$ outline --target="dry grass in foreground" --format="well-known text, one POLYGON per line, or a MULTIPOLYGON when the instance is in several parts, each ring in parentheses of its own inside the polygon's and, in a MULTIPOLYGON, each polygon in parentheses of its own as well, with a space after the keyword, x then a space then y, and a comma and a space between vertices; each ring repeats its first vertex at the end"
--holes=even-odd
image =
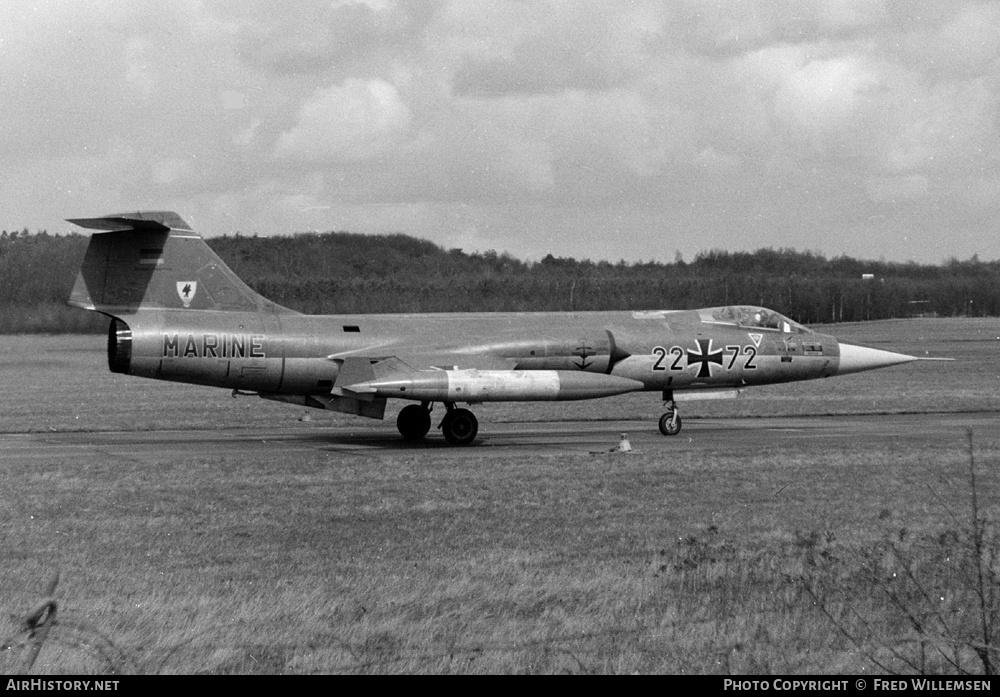
MULTIPOLYGON (((33 605, 53 566, 61 568, 59 623, 34 662, 33 672, 293 673, 534 672, 632 673, 981 672, 976 647, 996 648, 978 632, 968 516, 967 455, 960 440, 937 452, 787 453, 785 458, 745 458, 729 455, 667 464, 654 455, 595 456, 588 461, 538 456, 499 470, 488 459, 413 463, 397 455, 358 462, 316 460, 298 464, 224 460, 166 463, 158 472, 142 471, 123 462, 101 470, 75 471, 72 461, 8 473, 20 500, 5 495, 5 510, 14 511, 4 534, 6 611, 21 612, 33 605)), ((996 455, 979 451, 980 547, 992 587, 996 589, 996 455)), ((21 654, 6 652, 4 672, 17 671, 21 654)), ((995 626, 997 601, 990 595, 990 622, 995 626)))

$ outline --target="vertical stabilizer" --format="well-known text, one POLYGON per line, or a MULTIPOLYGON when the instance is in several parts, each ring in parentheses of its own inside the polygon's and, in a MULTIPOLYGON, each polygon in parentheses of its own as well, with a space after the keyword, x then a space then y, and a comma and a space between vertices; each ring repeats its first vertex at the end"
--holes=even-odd
POLYGON ((69 301, 71 305, 115 316, 133 314, 142 309, 212 310, 291 313, 292 312, 265 299, 243 283, 191 228, 176 213, 164 211, 146 211, 68 221, 82 227, 98 231, 92 237, 69 301))

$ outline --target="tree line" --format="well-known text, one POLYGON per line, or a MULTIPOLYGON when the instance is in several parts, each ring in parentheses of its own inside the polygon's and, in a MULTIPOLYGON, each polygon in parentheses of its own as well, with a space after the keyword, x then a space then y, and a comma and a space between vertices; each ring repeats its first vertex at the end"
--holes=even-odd
MULTIPOLYGON (((493 251, 468 253, 404 235, 366 235, 334 232, 298 234, 290 237, 224 236, 206 240, 225 262, 256 291, 282 305, 305 313, 445 312, 452 311, 556 311, 678 309, 735 304, 763 305, 806 324, 924 316, 1000 316, 1000 261, 950 260, 938 265, 861 260, 843 256, 831 258, 812 252, 766 248, 752 252, 704 251, 688 262, 678 255, 672 262, 597 262, 549 255, 537 262, 527 262, 493 251)), ((79 234, 55 235, 25 231, 0 233, 0 324, 3 333, 104 331, 107 323, 101 316, 65 306, 90 237, 79 234)))

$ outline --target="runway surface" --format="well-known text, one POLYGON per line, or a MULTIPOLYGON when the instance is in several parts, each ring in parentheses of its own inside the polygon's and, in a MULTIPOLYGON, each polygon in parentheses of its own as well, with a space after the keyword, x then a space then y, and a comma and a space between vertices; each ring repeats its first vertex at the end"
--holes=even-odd
POLYGON ((962 446, 969 428, 974 432, 977 450, 993 451, 1000 446, 1000 420, 995 412, 968 413, 717 419, 689 419, 679 436, 662 437, 653 421, 562 421, 503 423, 480 422, 480 434, 472 445, 463 447, 449 446, 435 429, 423 442, 403 442, 390 422, 337 426, 313 422, 266 430, 254 429, 122 432, 71 432, 0 434, 0 450, 3 461, 36 462, 91 458, 159 462, 195 457, 270 455, 276 458, 296 457, 311 453, 337 453, 370 457, 403 455, 432 459, 477 456, 507 458, 536 453, 598 453, 613 450, 625 432, 635 452, 643 453, 697 450, 760 453, 791 447, 815 449, 881 447, 891 444, 909 448, 920 447, 962 446))

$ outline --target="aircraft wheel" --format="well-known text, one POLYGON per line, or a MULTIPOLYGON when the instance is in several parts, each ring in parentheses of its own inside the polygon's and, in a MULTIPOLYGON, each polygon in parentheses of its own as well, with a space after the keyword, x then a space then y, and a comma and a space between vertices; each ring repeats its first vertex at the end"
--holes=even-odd
POLYGON ((420 440, 429 432, 431 425, 431 420, 429 411, 421 405, 412 404, 403 408, 399 413, 397 419, 397 428, 405 440, 420 440))
POLYGON ((441 425, 442 432, 446 440, 453 445, 465 445, 471 443, 478 433, 478 420, 472 412, 466 409, 452 409, 446 415, 441 425))
POLYGON ((663 435, 668 436, 676 435, 680 432, 682 425, 682 421, 680 415, 672 411, 664 413, 660 418, 659 423, 659 429, 663 435))

